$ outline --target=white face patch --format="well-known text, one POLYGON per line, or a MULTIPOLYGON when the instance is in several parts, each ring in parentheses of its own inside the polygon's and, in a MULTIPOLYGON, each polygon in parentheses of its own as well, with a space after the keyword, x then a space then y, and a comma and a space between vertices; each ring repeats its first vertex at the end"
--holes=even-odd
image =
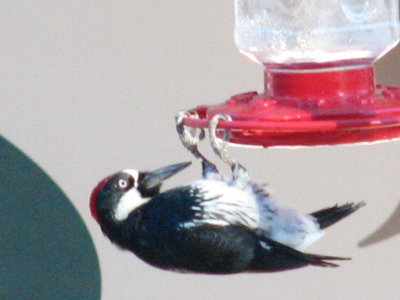
POLYGON ((146 203, 151 199, 147 198, 142 198, 138 190, 134 188, 132 188, 123 195, 120 200, 114 212, 114 216, 117 221, 123 221, 127 218, 129 214, 137 208, 146 203))
MULTIPOLYGON (((131 169, 127 169, 122 172, 126 173, 130 175, 134 178, 134 186, 126 192, 121 198, 114 212, 114 218, 118 221, 123 221, 127 218, 129 214, 137 208, 146 203, 151 199, 147 198, 143 198, 137 189, 138 184, 139 172, 131 169)), ((119 182, 118 185, 124 185, 124 182, 119 182)))

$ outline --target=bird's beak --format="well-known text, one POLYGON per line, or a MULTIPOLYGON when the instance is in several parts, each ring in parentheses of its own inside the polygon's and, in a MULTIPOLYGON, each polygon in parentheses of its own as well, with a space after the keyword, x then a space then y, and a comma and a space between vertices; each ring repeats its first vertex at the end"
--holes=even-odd
POLYGON ((140 187, 141 188, 145 190, 149 190, 158 186, 166 179, 172 176, 185 168, 191 164, 191 162, 182 162, 184 163, 180 163, 171 165, 155 170, 154 171, 145 173, 144 178, 141 180, 140 187))

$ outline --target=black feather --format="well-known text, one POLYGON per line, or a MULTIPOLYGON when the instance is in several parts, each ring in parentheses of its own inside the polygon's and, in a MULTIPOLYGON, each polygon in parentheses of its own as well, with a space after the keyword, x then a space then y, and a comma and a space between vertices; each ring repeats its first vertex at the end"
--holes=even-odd
POLYGON ((337 267, 338 265, 328 261, 331 260, 348 260, 349 258, 336 257, 332 256, 325 256, 300 252, 294 249, 269 239, 263 238, 263 240, 255 250, 255 257, 251 264, 250 269, 254 271, 263 271, 268 270, 268 272, 280 271, 299 268, 311 265, 323 267, 337 267))
POLYGON ((361 207, 365 205, 364 201, 356 204, 352 203, 345 204, 340 206, 336 205, 332 207, 323 209, 309 214, 314 217, 317 221, 321 229, 326 228, 334 224, 357 210, 361 207))

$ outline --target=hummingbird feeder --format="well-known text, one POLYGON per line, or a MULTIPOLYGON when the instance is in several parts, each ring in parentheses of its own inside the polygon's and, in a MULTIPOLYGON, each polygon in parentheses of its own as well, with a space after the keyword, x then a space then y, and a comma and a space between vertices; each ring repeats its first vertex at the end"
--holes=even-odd
POLYGON ((223 103, 209 106, 199 106, 188 111, 183 121, 184 125, 193 128, 206 128, 214 115, 221 114, 229 115, 231 120, 222 120, 217 124, 219 137, 229 130, 229 142, 242 145, 275 146, 302 146, 325 145, 366 142, 395 139, 400 137, 400 88, 375 84, 373 63, 396 45, 399 40, 398 0, 235 0, 235 41, 239 51, 252 60, 264 66, 264 92, 260 93, 253 91, 235 95, 223 103))

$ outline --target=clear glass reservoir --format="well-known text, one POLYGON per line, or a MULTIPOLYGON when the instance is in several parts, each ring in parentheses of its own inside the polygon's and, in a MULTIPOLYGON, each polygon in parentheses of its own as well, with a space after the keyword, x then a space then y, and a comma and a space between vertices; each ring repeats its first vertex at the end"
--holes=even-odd
POLYGON ((235 42, 240 51, 252 60, 271 68, 293 68, 334 66, 343 65, 363 65, 370 64, 386 53, 399 42, 399 0, 235 0, 235 42))

